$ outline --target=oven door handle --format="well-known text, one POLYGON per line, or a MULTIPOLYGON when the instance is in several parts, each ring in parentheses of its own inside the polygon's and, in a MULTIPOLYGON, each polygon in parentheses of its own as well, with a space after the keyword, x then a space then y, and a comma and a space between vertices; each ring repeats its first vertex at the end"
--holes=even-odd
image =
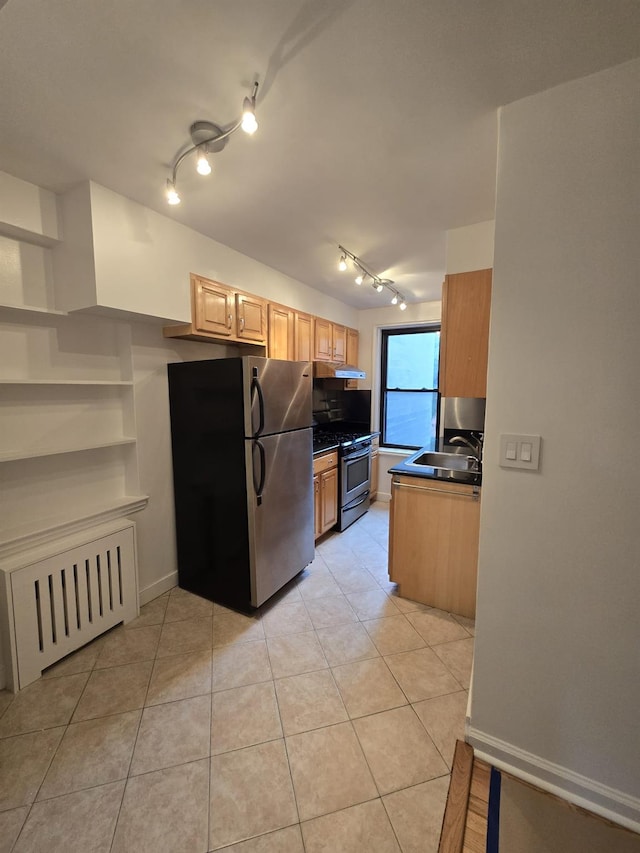
POLYGON ((364 503, 370 495, 370 490, 366 490, 363 494, 360 500, 355 503, 351 504, 347 504, 346 506, 342 507, 343 512, 352 510, 364 503))
POLYGON ((369 446, 364 450, 353 453, 347 452, 343 457, 343 461, 348 462, 369 456, 371 452, 371 447, 369 446))

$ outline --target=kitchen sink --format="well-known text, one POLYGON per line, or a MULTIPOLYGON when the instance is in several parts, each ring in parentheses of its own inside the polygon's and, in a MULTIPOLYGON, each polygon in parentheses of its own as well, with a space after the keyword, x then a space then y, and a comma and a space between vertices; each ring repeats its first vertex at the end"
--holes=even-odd
POLYGON ((457 471, 479 472, 479 463, 477 458, 473 456, 452 453, 434 452, 423 452, 421 451, 406 461, 406 466, 425 467, 429 467, 457 471))

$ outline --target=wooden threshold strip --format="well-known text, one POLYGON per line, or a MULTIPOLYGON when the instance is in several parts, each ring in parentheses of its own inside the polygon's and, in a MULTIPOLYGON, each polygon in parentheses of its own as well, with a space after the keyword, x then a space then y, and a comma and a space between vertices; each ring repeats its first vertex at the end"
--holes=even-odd
POLYGON ((456 744, 450 783, 438 853, 485 853, 486 847, 487 821, 490 775, 490 766, 484 762, 474 759, 473 748, 459 739, 456 744))

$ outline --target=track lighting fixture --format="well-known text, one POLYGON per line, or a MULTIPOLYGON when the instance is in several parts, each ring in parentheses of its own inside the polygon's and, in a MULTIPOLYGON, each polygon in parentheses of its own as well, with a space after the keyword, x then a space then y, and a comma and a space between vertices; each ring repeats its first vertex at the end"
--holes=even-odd
POLYGON ((347 257, 353 262, 354 267, 359 271, 355 281, 356 285, 361 285, 366 278, 370 278, 372 286, 379 294, 386 288, 394 295, 390 303, 397 306, 398 302, 400 310, 406 310, 407 306, 404 297, 396 288, 393 281, 389 279, 384 279, 376 275, 369 270, 359 258, 347 250, 342 246, 338 244, 338 249, 342 252, 338 265, 338 269, 343 272, 347 270, 347 257))
POLYGON ((201 175, 209 175, 212 170, 210 159, 210 155, 222 151, 231 135, 241 127, 250 136, 257 130, 258 124, 255 115, 256 98, 258 89, 258 83, 254 82, 251 96, 244 98, 242 114, 241 118, 226 130, 210 121, 198 121, 191 125, 190 134, 192 145, 176 158, 172 168, 171 178, 167 179, 166 198, 168 204, 173 205, 179 204, 181 200, 176 188, 177 172, 184 159, 194 152, 197 152, 196 171, 201 175))

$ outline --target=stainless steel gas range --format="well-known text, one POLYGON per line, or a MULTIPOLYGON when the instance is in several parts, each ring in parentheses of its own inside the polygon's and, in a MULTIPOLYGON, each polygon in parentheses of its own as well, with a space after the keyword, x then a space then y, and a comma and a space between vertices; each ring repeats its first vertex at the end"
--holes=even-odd
POLYGON ((343 531, 364 514, 368 510, 370 503, 371 449, 374 435, 370 432, 320 429, 314 431, 313 445, 314 451, 337 448, 339 457, 338 510, 338 521, 336 527, 337 531, 343 531))

